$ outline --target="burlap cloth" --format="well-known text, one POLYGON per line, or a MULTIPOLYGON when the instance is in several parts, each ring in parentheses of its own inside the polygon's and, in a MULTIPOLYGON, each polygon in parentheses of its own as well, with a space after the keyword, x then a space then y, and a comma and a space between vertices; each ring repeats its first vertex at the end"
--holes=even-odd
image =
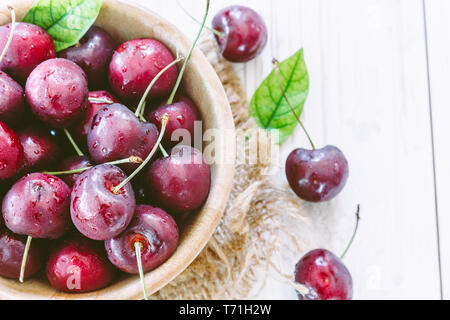
MULTIPOLYGON (((238 157, 232 191, 223 217, 212 239, 192 264, 174 280, 154 295, 152 299, 242 299, 255 298, 263 287, 269 276, 299 289, 303 289, 293 283, 294 259, 298 259, 302 250, 302 240, 306 237, 304 225, 308 222, 301 210, 301 202, 291 191, 286 184, 277 184, 272 173, 274 164, 261 152, 256 163, 250 164, 246 161, 240 161, 245 153, 238 150, 238 157), (287 269, 283 270, 283 264, 289 260, 287 269)), ((249 141, 246 148, 251 145, 252 139, 257 139, 258 149, 264 150, 273 147, 270 136, 264 130, 259 130, 253 120, 248 118, 248 104, 240 81, 231 64, 222 58, 212 35, 203 35, 199 46, 215 69, 222 82, 229 100, 234 117, 238 140, 243 139, 249 141)))

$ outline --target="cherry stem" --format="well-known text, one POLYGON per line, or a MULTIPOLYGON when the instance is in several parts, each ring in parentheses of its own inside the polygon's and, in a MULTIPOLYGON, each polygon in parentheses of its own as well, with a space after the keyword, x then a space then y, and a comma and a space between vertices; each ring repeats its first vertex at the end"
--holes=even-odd
POLYGON ((138 241, 134 243, 134 244, 136 255, 137 263, 140 277, 141 283, 142 288, 144 297, 145 300, 149 300, 145 285, 143 268, 142 265, 142 256, 141 251, 143 246, 141 242, 138 241))
MULTIPOLYGON (((177 0, 177 4, 185 13, 187 15, 195 22, 198 24, 201 24, 201 22, 196 19, 180 2, 181 1, 177 0)), ((216 35, 222 38, 224 37, 224 34, 221 32, 212 28, 205 26, 205 30, 206 29, 210 31, 216 35)))
POLYGON ((167 124, 169 120, 169 116, 166 114, 164 114, 161 121, 162 124, 160 133, 157 141, 150 153, 147 157, 135 171, 118 185, 112 189, 112 193, 119 194, 120 190, 128 183, 146 166, 153 156, 158 148, 164 135, 167 124))
POLYGON ((199 31, 192 45, 180 71, 177 81, 171 94, 167 102, 167 104, 172 104, 173 101, 175 97, 177 91, 181 83, 181 81, 183 77, 183 75, 193 51, 200 37, 202 31, 205 25, 206 21, 209 11, 210 4, 210 0, 206 0, 206 7, 204 17, 199 31))
POLYGON ((78 156, 84 156, 83 152, 81 150, 76 143, 70 133, 67 129, 64 129, 64 131, 67 137, 71 143, 76 152, 78 156))
POLYGON ((173 66, 184 59, 184 57, 178 57, 178 58, 169 64, 158 73, 151 82, 147 88, 140 101, 135 113, 136 116, 143 116, 145 110, 146 100, 148 95, 152 88, 160 77, 168 70, 173 66))
POLYGON ((164 157, 168 157, 169 156, 166 150, 165 149, 162 145, 161 143, 159 147, 160 149, 160 150, 164 157))
POLYGON ((98 103, 111 104, 115 103, 112 101, 107 99, 99 98, 90 97, 88 98, 89 102, 98 103))
POLYGON ((305 133, 311 145, 313 150, 315 150, 316 149, 314 144, 309 134, 292 105, 290 102, 289 98, 288 98, 284 88, 282 82, 281 74, 278 60, 274 58, 273 63, 278 80, 279 86, 284 98, 295 117, 305 133))
MULTIPOLYGON (((143 159, 139 157, 135 156, 131 156, 131 157, 124 159, 105 163, 103 164, 117 165, 129 163, 139 164, 143 162, 143 159)), ((55 176, 60 175, 64 175, 80 173, 92 168, 94 166, 90 166, 82 168, 66 171, 46 172, 42 173, 55 176)))
POLYGON ((22 284, 24 282, 24 278, 27 260, 32 238, 31 236, 28 236, 27 239, 21 265, 19 280, 22 284))
POLYGON ((360 206, 358 203, 357 207, 356 216, 356 222, 354 231, 349 243, 344 251, 341 256, 341 259, 343 259, 347 253, 352 244, 354 240, 358 229, 360 218, 359 211, 360 213, 360 206))
POLYGON ((0 56, 0 62, 2 61, 7 52, 9 48, 13 38, 16 21, 16 18, 14 9, 12 7, 8 6, 8 9, 11 13, 11 21, 12 19, 10 33, 8 39, 4 48, 0 56))

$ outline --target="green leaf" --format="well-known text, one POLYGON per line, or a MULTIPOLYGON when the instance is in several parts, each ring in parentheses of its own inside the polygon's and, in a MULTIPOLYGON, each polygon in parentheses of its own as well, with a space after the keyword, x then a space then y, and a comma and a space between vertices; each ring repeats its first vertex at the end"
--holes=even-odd
POLYGON ((94 23, 101 9, 102 0, 38 0, 23 18, 23 22, 31 23, 39 26, 46 30, 53 39, 56 51, 58 52, 74 45, 79 41, 94 23))
MULTIPOLYGON (((284 98, 279 84, 278 77, 274 69, 271 74, 265 79, 255 93, 250 104, 250 115, 255 118, 257 124, 262 128, 268 130, 278 130, 280 139, 276 142, 280 144, 286 140, 289 135, 293 132, 298 123, 296 117, 292 112, 284 98)), ((300 116, 309 91, 309 79, 306 64, 304 60, 303 48, 288 59, 280 63, 280 72, 284 89, 288 98, 296 112, 300 116)))

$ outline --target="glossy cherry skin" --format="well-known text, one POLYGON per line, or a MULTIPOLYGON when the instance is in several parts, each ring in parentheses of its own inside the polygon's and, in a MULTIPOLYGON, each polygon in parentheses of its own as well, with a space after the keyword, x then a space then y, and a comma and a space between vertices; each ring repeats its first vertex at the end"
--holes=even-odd
POLYGON ((6 74, 7 73, 0 72, 0 120, 6 123, 10 126, 17 124, 20 120, 25 110, 24 97, 24 93, 23 89, 20 84, 19 84, 6 74))
POLYGON ((223 9, 217 13, 212 22, 212 27, 216 30, 222 33, 223 36, 216 35, 216 39, 220 47, 223 56, 228 60, 232 62, 247 62, 253 59, 261 53, 267 44, 268 34, 266 25, 261 16, 252 9, 244 6, 235 5, 223 9))
POLYGON ((125 272, 133 274, 138 274, 138 268, 134 243, 139 242, 142 244, 141 255, 143 270, 146 272, 154 269, 166 261, 176 249, 178 245, 179 235, 177 224, 173 218, 164 210, 147 205, 137 205, 135 216, 127 229, 118 237, 105 241, 105 247, 109 259, 116 267, 125 272))
POLYGON ((115 275, 114 269, 106 257, 102 244, 79 236, 65 241, 53 251, 47 263, 46 270, 46 274, 49 281, 52 286, 59 291, 77 293, 89 292, 100 289, 111 283, 115 275))
POLYGON ((45 168, 59 159, 61 153, 61 149, 58 144, 56 138, 52 136, 45 128, 39 127, 29 127, 20 131, 19 132, 19 138, 24 151, 24 155, 22 165, 20 171, 21 173, 28 172, 32 170, 45 168))
POLYGON ((323 249, 318 249, 309 252, 299 260, 295 268, 295 281, 307 287, 311 293, 306 296, 299 295, 300 300, 351 300, 353 293, 352 279, 351 274, 339 258, 330 251, 323 249))
MULTIPOLYGON (((19 278, 23 255, 24 253, 27 237, 18 235, 15 234, 5 228, 0 228, 0 276, 16 279, 19 278)), ((38 241, 31 242, 31 244, 27 259, 24 278, 29 278, 39 271, 43 265, 44 259, 44 254, 41 245, 38 241)))
POLYGON ((71 132, 78 138, 78 140, 82 141, 86 143, 87 136, 92 126, 93 120, 97 113, 104 107, 109 105, 113 103, 117 103, 119 101, 112 95, 106 91, 93 91, 88 94, 89 98, 101 99, 106 101, 110 101, 112 103, 93 102, 89 101, 87 109, 80 123, 77 123, 71 132))
MULTIPOLYGON (((152 39, 136 39, 127 42, 118 47, 112 58, 109 68, 109 80, 111 87, 116 95, 122 100, 129 101, 135 101, 140 100, 150 83, 159 72, 169 64, 174 61, 174 57, 167 47, 159 41, 152 39)), ((178 74, 178 70, 177 66, 173 66, 164 73, 155 84, 147 97, 152 98, 169 95, 175 84, 178 74)))
POLYGON ((67 59, 72 61, 79 65, 85 72, 88 78, 90 88, 98 89, 106 87, 108 75, 108 68, 113 54, 117 46, 110 34, 100 27, 93 26, 82 38, 77 45, 66 49, 58 53, 58 57, 67 59))
POLYGON ((161 130, 162 119, 165 114, 169 115, 169 119, 162 142, 164 146, 172 146, 179 142, 171 138, 175 138, 172 134, 177 130, 185 130, 189 133, 191 141, 194 141, 194 125, 196 121, 202 121, 196 106, 190 99, 183 95, 177 102, 170 104, 166 104, 159 107, 148 114, 146 118, 150 122, 154 124, 161 130))
POLYGON ((292 189, 301 199, 312 202, 316 202, 327 201, 337 196, 344 187, 348 178, 349 172, 348 162, 341 150, 334 146, 327 146, 321 149, 309 150, 300 148, 293 151, 287 159, 285 169, 287 178, 292 189))
MULTIPOLYGON (((46 31, 37 25, 19 22, 15 24, 14 34, 10 45, 4 58, 0 63, 0 70, 7 72, 11 76, 19 82, 24 83, 29 75, 37 65, 48 59, 54 58, 56 56, 54 44, 52 39, 46 31)), ((0 52, 2 52, 7 42, 11 28, 11 24, 0 26, 0 52)))
POLYGON ((88 101, 88 85, 86 76, 82 69, 76 64, 71 61, 65 59, 55 58, 44 62, 34 69, 27 81, 25 91, 27 100, 34 114, 43 122, 57 128, 66 128, 80 119, 87 107, 88 101))
POLYGON ((55 239, 60 237, 69 229, 70 223, 69 212, 70 194, 71 190, 62 180, 54 176, 41 173, 31 173, 16 182, 4 198, 2 206, 3 217, 6 225, 10 230, 17 234, 30 236, 34 238, 44 238, 55 239))
MULTIPOLYGON (((57 170, 60 171, 70 171, 78 169, 81 169, 93 166, 93 164, 87 156, 72 156, 63 160, 57 170)), ((82 173, 75 173, 73 174, 69 174, 61 175, 60 177, 69 187, 73 187, 76 181, 81 174, 82 173)))
POLYGON ((147 171, 147 188, 149 193, 161 207, 174 214, 180 214, 189 213, 199 209, 206 199, 209 193, 211 181, 211 171, 202 154, 199 150, 188 146, 179 145, 172 149, 170 156, 154 161, 147 171))
POLYGON ((18 135, 10 128, 7 125, 0 121, 0 181, 7 179, 11 177, 16 174, 20 167, 22 163, 23 155, 23 148, 20 142, 18 135))
MULTIPOLYGON (((154 124, 140 121, 134 114, 134 113, 125 106, 120 104, 113 104, 103 108, 95 116, 87 141, 90 154, 93 160, 98 163, 103 163, 126 158, 132 156, 137 156, 145 159, 153 148, 158 138, 158 130, 154 124)), ((126 166, 127 168, 136 166, 126 166)))
POLYGON ((126 177, 125 173, 119 168, 108 164, 102 164, 94 167, 82 173, 76 181, 73 187, 71 198, 71 214, 72 220, 75 226, 82 234, 91 239, 96 240, 105 240, 110 239, 118 235, 125 230, 132 218, 135 210, 136 204, 135 196, 130 183, 125 185, 118 194, 113 193, 113 188, 120 184, 126 177))

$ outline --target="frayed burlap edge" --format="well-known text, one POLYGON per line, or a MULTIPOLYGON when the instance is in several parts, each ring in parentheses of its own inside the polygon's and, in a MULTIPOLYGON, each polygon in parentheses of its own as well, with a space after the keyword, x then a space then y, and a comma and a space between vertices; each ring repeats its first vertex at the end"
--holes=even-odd
POLYGON ((287 247, 292 252, 302 252, 302 244, 298 232, 307 220, 301 210, 300 202, 286 186, 278 186, 273 181, 273 176, 267 175, 272 168, 271 161, 264 152, 258 153, 257 161, 252 165, 240 158, 248 154, 248 148, 255 141, 258 149, 263 150, 273 147, 271 137, 267 132, 258 129, 254 122, 248 118, 248 104, 240 81, 231 64, 224 60, 219 53, 214 39, 210 34, 203 37, 199 46, 215 69, 222 82, 229 100, 234 117, 238 139, 247 141, 245 150, 238 150, 238 157, 232 191, 224 216, 208 245, 188 268, 174 280, 154 295, 152 299, 245 299, 256 297, 265 284, 265 279, 271 277, 288 284, 299 290, 304 290, 293 282, 292 275, 282 270, 283 252, 287 247))

